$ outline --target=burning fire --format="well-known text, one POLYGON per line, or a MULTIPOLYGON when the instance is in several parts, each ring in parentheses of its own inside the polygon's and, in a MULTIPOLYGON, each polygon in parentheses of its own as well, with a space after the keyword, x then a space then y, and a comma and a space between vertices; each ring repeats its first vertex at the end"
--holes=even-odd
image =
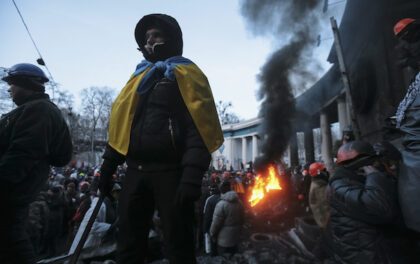
POLYGON ((257 204, 264 198, 265 194, 266 193, 267 193, 271 190, 281 190, 282 188, 279 183, 278 179, 276 176, 275 168, 272 164, 268 169, 269 169, 269 175, 266 177, 259 175, 256 178, 255 184, 252 190, 252 194, 250 199, 249 200, 251 207, 253 207, 257 204))

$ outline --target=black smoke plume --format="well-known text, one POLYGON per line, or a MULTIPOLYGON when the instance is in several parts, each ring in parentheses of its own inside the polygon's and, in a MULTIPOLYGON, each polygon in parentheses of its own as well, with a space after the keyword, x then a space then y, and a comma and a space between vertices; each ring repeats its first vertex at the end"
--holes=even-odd
POLYGON ((257 160, 255 168, 266 167, 267 164, 279 161, 287 148, 292 131, 292 121, 295 111, 295 102, 294 95, 303 87, 317 79, 315 75, 317 65, 312 58, 312 51, 315 46, 317 36, 319 32, 321 5, 322 0, 242 0, 241 5, 241 11, 253 33, 260 35, 270 33, 274 35, 276 43, 281 47, 271 55, 258 76, 261 86, 257 94, 258 100, 262 101, 259 116, 263 117, 262 127, 263 131, 262 157, 257 160))

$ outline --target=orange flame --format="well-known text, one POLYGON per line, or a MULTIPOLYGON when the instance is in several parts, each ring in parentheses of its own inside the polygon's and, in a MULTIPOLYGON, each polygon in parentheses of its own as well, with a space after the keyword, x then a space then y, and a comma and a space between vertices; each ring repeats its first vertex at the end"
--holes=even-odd
POLYGON ((266 192, 267 193, 271 191, 269 190, 281 190, 282 188, 279 183, 278 179, 276 176, 275 169, 273 165, 272 164, 269 168, 269 173, 268 177, 263 177, 259 174, 256 178, 255 184, 252 190, 252 194, 250 199, 249 200, 251 207, 253 207, 257 204, 264 198, 266 192))

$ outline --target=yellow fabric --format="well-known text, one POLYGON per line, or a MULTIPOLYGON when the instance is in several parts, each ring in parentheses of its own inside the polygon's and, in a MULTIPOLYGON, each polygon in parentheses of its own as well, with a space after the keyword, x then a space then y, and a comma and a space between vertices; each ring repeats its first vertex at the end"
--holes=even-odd
POLYGON ((141 74, 135 77, 131 76, 131 77, 114 102, 111 109, 110 121, 109 130, 109 145, 114 149, 120 153, 126 155, 128 151, 130 138, 131 126, 140 96, 136 92, 138 86, 143 76, 147 73, 149 69, 147 69, 141 74))
MULTIPOLYGON (((180 64, 174 68, 175 75, 181 95, 204 142, 209 152, 211 153, 217 150, 222 144, 224 140, 213 97, 207 78, 195 64, 184 65, 180 64)), ((109 145, 121 154, 126 155, 128 151, 132 121, 139 101, 140 96, 136 92, 138 86, 141 80, 149 69, 134 78, 132 76, 112 105, 109 130, 109 145)))
POLYGON ((201 136, 209 152, 211 153, 217 150, 223 143, 224 139, 217 112, 210 86, 206 77, 194 63, 187 65, 179 65, 174 68, 174 71, 179 88, 184 101, 201 136))

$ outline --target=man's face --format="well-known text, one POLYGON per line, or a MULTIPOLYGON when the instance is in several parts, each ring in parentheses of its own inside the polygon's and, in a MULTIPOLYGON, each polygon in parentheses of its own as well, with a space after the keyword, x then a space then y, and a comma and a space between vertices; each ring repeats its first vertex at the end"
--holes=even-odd
POLYGON ((164 36, 164 34, 160 29, 154 28, 150 28, 152 29, 147 30, 145 35, 146 43, 145 47, 149 54, 154 54, 156 45, 160 45, 164 44, 166 40, 164 36))
POLYGON ((21 99, 27 96, 28 94, 28 90, 21 87, 13 84, 8 84, 10 85, 10 89, 9 87, 8 91, 14 103, 19 104, 20 99, 21 99))

